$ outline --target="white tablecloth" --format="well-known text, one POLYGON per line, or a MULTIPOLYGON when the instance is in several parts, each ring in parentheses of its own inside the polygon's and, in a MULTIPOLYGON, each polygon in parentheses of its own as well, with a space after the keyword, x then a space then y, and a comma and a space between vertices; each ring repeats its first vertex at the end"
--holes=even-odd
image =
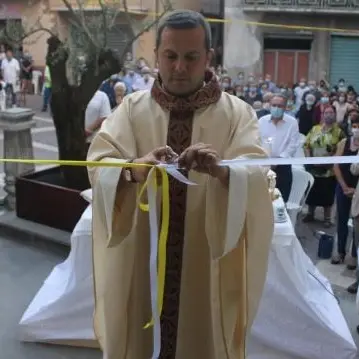
MULTIPOLYGON (((332 293, 331 286, 325 277, 321 275, 303 250, 289 221, 276 224, 269 262, 267 281, 259 310, 247 342, 247 359, 354 359, 356 355, 356 347, 338 304, 332 293)), ((84 213, 72 235, 71 252, 67 260, 54 268, 22 317, 20 324, 20 333, 22 341, 54 342, 63 341, 68 342, 94 339, 92 320, 94 305, 93 290, 91 230, 91 205, 84 213)))

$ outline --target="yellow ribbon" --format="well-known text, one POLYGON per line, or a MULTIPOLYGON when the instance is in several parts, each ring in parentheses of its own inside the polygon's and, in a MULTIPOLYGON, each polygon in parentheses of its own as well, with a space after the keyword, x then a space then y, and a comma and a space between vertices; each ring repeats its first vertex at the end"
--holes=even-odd
MULTIPOLYGON (((300 25, 282 24, 278 24, 262 22, 245 20, 235 19, 229 19, 213 18, 207 17, 206 20, 210 23, 239 23, 256 26, 263 27, 279 28, 296 30, 319 31, 333 32, 342 33, 348 33, 352 34, 354 33, 358 33, 359 31, 358 29, 349 29, 326 27, 321 27, 300 25)), ((129 13, 141 15, 153 16, 153 17, 162 15, 161 13, 151 12, 147 12, 145 13, 140 11, 132 10, 129 13)))
MULTIPOLYGON (((169 180, 167 172, 164 168, 158 167, 157 170, 160 171, 161 176, 162 188, 162 207, 161 216, 162 216, 160 233, 159 237, 158 258, 158 269, 157 273, 158 283, 158 312, 160 316, 163 309, 164 294, 165 282, 165 277, 167 253, 167 244, 169 225, 169 202, 170 204, 169 196, 169 180)), ((144 184, 139 191, 138 196, 140 209, 147 212, 149 211, 149 205, 140 201, 147 188, 150 179, 148 178, 144 184)), ((148 329, 154 325, 154 318, 144 326, 144 329, 148 329)), ((157 194, 158 184, 157 185, 156 174, 154 178, 155 193, 157 194)))

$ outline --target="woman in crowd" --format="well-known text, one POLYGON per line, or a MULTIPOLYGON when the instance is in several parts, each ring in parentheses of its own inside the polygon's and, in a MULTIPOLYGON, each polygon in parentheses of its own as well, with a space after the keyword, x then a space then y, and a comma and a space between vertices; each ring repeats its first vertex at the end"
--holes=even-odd
POLYGON ((225 75, 226 76, 222 76, 220 81, 221 85, 223 91, 226 91, 229 87, 230 89, 232 81, 231 78, 229 76, 225 75))
POLYGON ((127 88, 124 82, 117 82, 114 86, 114 87, 116 102, 117 105, 113 111, 121 104, 123 99, 126 94, 127 88))
POLYGON ((322 92, 325 91, 329 91, 329 83, 322 79, 323 80, 320 80, 318 89, 320 89, 318 90, 322 92))
MULTIPOLYGON (((260 110, 256 111, 258 119, 259 119, 264 116, 270 114, 270 102, 273 96, 273 93, 269 92, 270 93, 266 93, 263 97, 262 107, 260 110)), ((260 102, 259 100, 258 102, 260 102)))
POLYGON ((306 136, 313 127, 314 123, 314 114, 316 99, 314 94, 308 93, 307 95, 306 93, 304 100, 304 104, 301 105, 297 114, 296 115, 297 120, 298 118, 299 132, 302 134, 306 136))
POLYGON ((33 66, 32 59, 30 55, 31 54, 25 54, 21 62, 21 93, 25 100, 25 94, 29 93, 32 83, 33 66))
POLYGON ((322 95, 320 101, 315 107, 314 114, 314 118, 315 124, 320 124, 323 118, 324 109, 329 105, 330 105, 329 96, 330 98, 330 93, 327 91, 322 91, 322 95))
POLYGON ((356 99, 357 95, 354 90, 354 89, 350 91, 348 91, 347 96, 347 100, 348 104, 352 105, 356 105, 356 99))
POLYGON ((355 123, 355 121, 358 116, 358 109, 354 106, 349 104, 348 109, 344 117, 344 119, 340 124, 340 126, 345 134, 348 136, 352 135, 351 134, 351 125, 354 120, 355 123))
MULTIPOLYGON (((335 196, 336 180, 333 169, 333 165, 328 165, 322 164, 320 165, 307 165, 306 169, 314 176, 315 182, 307 198, 306 203, 308 206, 308 213, 303 220, 305 222, 311 222, 315 220, 315 211, 316 207, 324 207, 324 226, 327 228, 331 226, 331 214, 335 196)), ((304 146, 304 150, 306 157, 314 157, 331 156, 336 152, 337 144, 343 139, 344 134, 336 122, 336 111, 334 107, 330 105, 325 108, 323 115, 323 120, 320 124, 313 127, 308 133, 304 146)))
POLYGON ((296 116, 296 108, 295 103, 292 98, 291 100, 290 97, 287 102, 287 104, 285 112, 287 114, 294 117, 296 116))
POLYGON ((249 88, 248 92, 245 99, 246 99, 246 102, 251 105, 255 102, 259 101, 262 102, 262 95, 258 93, 258 89, 256 85, 252 84, 251 84, 249 88))
POLYGON ((235 88, 235 95, 242 100, 245 101, 245 93, 244 89, 242 85, 237 85, 235 88))
POLYGON ((347 102, 347 97, 346 93, 340 93, 338 97, 338 101, 334 101, 334 103, 333 104, 336 109, 337 115, 337 121, 340 125, 342 123, 347 112, 350 106, 347 102))
MULTIPOLYGON (((336 164, 334 167, 334 171, 338 184, 336 188, 337 226, 337 233, 338 243, 337 253, 333 257, 331 263, 335 265, 343 263, 346 255, 346 248, 348 233, 348 222, 350 215, 350 211, 352 199, 358 180, 358 176, 354 176, 350 171, 350 164, 336 164)), ((338 144, 337 149, 336 156, 354 156, 358 154, 359 146, 359 117, 357 112, 357 116, 352 116, 351 121, 350 134, 338 144)), ((354 240, 351 250, 351 257, 348 264, 349 269, 356 269, 356 259, 357 255, 354 240)))

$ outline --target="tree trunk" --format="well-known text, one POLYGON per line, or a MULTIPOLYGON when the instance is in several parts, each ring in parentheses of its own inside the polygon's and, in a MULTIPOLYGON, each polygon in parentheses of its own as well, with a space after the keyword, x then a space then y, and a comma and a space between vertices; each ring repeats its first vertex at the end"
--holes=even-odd
MULTIPOLYGON (((85 113, 86 107, 92 97, 98 89, 101 83, 112 74, 117 73, 121 70, 121 65, 116 55, 110 50, 102 51, 98 59, 94 56, 90 59, 82 78, 80 86, 71 86, 68 81, 66 70, 66 64, 68 57, 68 53, 59 39, 55 37, 48 39, 48 47, 47 62, 50 69, 52 84, 51 108, 57 137, 59 153, 59 159, 64 160, 85 160, 87 155, 86 150, 86 144, 84 126, 85 113), (98 64, 94 61, 98 60, 98 64)), ((62 166, 62 173, 67 186, 74 189, 83 190, 90 187, 86 167, 62 166)))
MULTIPOLYGON (((51 102, 51 108, 55 125, 59 152, 59 158, 62 160, 86 160, 86 148, 84 128, 84 107, 80 100, 76 95, 79 89, 68 86, 66 89, 55 90, 54 87, 51 102)), ((86 167, 62 166, 62 173, 67 186, 74 189, 84 190, 90 187, 88 179, 86 167)))

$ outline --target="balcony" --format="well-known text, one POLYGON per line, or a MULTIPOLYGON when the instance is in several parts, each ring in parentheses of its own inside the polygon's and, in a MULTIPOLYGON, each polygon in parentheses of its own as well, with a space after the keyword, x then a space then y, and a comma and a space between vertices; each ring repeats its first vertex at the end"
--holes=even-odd
MULTIPOLYGON (((153 2, 152 0, 127 0, 127 4, 129 11, 148 12, 153 2)), ((68 10, 63 0, 49 0, 49 6, 52 11, 66 11, 68 10)), ((84 8, 89 11, 95 11, 101 9, 99 0, 88 0, 85 2, 84 8)), ((104 0, 103 3, 111 7, 112 6, 117 8, 120 7, 123 2, 118 0, 104 0)), ((79 1, 77 0, 70 0, 68 1, 74 9, 78 9, 78 5, 79 1)))
POLYGON ((314 13, 341 14, 351 14, 359 12, 359 0, 243 0, 243 11, 278 12, 314 13))

